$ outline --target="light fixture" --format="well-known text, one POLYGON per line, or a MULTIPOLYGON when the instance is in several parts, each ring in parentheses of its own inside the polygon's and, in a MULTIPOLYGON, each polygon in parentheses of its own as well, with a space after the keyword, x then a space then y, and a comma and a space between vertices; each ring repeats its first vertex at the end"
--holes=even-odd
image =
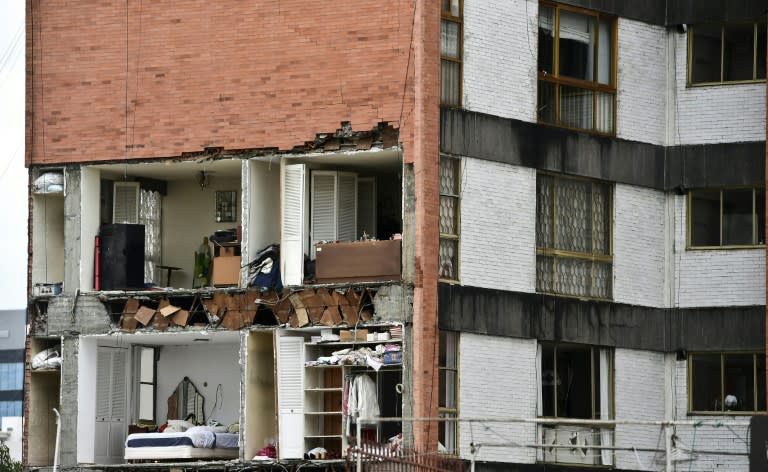
POLYGON ((203 170, 196 174, 196 179, 195 179, 198 185, 200 186, 201 190, 204 190, 210 183, 210 174, 204 170, 203 170))

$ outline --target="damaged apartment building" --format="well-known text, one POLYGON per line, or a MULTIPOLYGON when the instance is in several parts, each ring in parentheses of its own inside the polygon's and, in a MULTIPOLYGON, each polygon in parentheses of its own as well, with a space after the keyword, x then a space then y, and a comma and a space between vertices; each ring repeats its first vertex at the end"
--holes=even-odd
POLYGON ((525 0, 347 1, 309 11, 306 4, 276 0, 161 2, 107 0, 100 2, 27 2, 27 84, 26 163, 30 171, 28 332, 24 386, 24 464, 33 469, 163 468, 334 468, 361 442, 384 443, 392 456, 409 449, 441 453, 480 470, 682 470, 749 470, 751 438, 763 433, 749 422, 766 414, 765 310, 766 8, 761 1, 651 0, 642 2, 525 0))

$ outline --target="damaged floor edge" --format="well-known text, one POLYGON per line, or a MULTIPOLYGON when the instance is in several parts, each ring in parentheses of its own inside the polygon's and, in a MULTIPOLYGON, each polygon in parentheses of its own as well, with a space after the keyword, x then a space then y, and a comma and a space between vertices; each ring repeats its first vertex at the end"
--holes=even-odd
POLYGON ((236 330, 252 326, 298 328, 316 326, 329 327, 354 326, 379 320, 403 321, 400 300, 411 288, 399 282, 384 283, 330 284, 293 287, 279 290, 233 289, 176 289, 169 291, 129 291, 83 292, 71 298, 63 295, 38 297, 32 300, 30 308, 31 335, 42 336, 76 332, 83 333, 92 332, 85 324, 90 321, 99 307, 104 321, 97 324, 103 329, 108 321, 110 333, 123 333, 183 330, 187 328, 201 328, 236 330))

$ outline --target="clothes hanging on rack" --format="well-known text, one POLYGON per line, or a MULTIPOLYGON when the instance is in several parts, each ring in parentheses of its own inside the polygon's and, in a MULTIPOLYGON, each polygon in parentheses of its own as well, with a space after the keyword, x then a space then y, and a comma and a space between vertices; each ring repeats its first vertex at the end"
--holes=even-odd
POLYGON ((377 395, 377 387, 375 381, 368 375, 363 374, 353 377, 349 385, 349 391, 347 400, 342 409, 347 412, 347 434, 351 434, 351 423, 350 419, 363 418, 371 418, 379 416, 380 412, 377 395))
POLYGON ((379 416, 380 412, 378 403, 376 382, 370 376, 363 374, 355 377, 352 383, 349 396, 349 414, 354 417, 361 417, 370 418, 379 416))

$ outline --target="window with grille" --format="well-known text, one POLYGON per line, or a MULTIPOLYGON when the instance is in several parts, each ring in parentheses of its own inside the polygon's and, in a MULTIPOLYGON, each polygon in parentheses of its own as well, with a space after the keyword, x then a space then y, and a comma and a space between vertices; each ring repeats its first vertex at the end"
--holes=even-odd
POLYGON ((537 209, 536 232, 537 255, 536 268, 536 288, 538 292, 569 296, 605 299, 612 299, 612 186, 601 182, 543 174, 538 174, 537 179, 537 209))
POLYGON ((766 77, 766 21, 756 22, 703 24, 692 26, 688 31, 688 85, 759 81, 763 81, 766 77))
POLYGON ((441 156, 439 173, 440 189, 439 227, 440 234, 439 247, 439 279, 457 281, 458 279, 459 221, 460 186, 459 166, 460 160, 446 156, 441 156))
POLYGON ((442 0, 441 39, 441 104, 457 107, 461 106, 462 60, 462 0, 442 0))
POLYGON ((689 230, 688 246, 694 248, 750 247, 765 244, 765 191, 761 188, 743 188, 741 189, 699 189, 690 191, 688 195, 688 211, 689 230))
POLYGON ((741 353, 690 353, 688 357, 689 379, 689 411, 711 413, 711 412, 740 414, 766 411, 765 357, 763 352, 743 352, 741 353))
POLYGON ((538 121, 569 128, 610 135, 615 134, 616 70, 616 18, 596 12, 542 1, 539 8, 538 77, 538 121))

